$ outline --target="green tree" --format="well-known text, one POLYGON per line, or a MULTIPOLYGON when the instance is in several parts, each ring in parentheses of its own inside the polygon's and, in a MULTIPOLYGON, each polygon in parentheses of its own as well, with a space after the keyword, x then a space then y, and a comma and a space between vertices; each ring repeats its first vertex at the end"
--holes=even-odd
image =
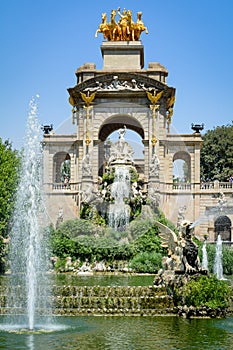
POLYGON ((6 246, 3 239, 7 237, 8 226, 14 203, 14 197, 16 190, 18 182, 19 167, 20 163, 20 158, 17 151, 12 149, 12 144, 8 141, 3 142, 0 137, 0 272, 3 272, 4 268, 4 264, 5 250, 6 246))
POLYGON ((201 176, 204 180, 208 180, 213 181, 213 180, 226 181, 233 172, 233 151, 232 153, 233 145, 233 124, 229 125, 217 127, 212 130, 208 130, 203 136, 203 145, 202 145, 200 161, 201 167, 201 176))
POLYGON ((13 208, 14 202, 14 195, 17 187, 18 181, 18 176, 20 160, 19 159, 18 152, 12 149, 11 143, 8 141, 2 142, 2 139, 0 137, 0 232, 1 236, 6 237, 7 233, 7 229, 10 216, 13 208))

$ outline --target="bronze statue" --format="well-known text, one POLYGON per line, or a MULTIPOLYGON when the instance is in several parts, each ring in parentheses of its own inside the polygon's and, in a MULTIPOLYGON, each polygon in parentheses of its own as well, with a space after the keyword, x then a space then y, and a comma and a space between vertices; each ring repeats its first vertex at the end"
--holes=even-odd
POLYGON ((193 229, 191 223, 185 220, 180 224, 180 231, 178 236, 169 228, 158 222, 155 222, 159 228, 159 235, 161 239, 161 246, 167 248, 168 252, 168 257, 164 259, 164 264, 165 270, 171 270, 176 271, 182 273, 189 273, 200 272, 201 268, 200 262, 198 256, 198 249, 197 244, 193 242, 192 237, 193 229))

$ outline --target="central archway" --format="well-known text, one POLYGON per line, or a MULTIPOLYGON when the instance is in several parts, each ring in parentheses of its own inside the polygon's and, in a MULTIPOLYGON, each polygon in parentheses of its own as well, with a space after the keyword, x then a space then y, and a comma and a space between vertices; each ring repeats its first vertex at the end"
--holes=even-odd
POLYGON ((104 142, 111 133, 119 129, 125 124, 126 128, 134 131, 138 133, 142 138, 144 141, 144 130, 141 124, 134 118, 126 114, 127 115, 121 115, 117 114, 105 120, 103 124, 100 126, 99 131, 99 140, 103 141, 104 142))
MULTIPOLYGON (((137 119, 134 118, 126 114, 115 114, 107 119, 103 122, 99 129, 98 137, 101 142, 99 144, 99 170, 98 175, 101 176, 103 175, 105 162, 106 144, 105 142, 108 138, 114 131, 118 130, 124 126, 129 130, 131 130, 137 133, 142 139, 143 142, 144 138, 144 134, 145 136, 144 130, 142 126, 137 119)), ((144 168, 144 164, 140 164, 140 166, 136 164, 136 168, 144 168)))

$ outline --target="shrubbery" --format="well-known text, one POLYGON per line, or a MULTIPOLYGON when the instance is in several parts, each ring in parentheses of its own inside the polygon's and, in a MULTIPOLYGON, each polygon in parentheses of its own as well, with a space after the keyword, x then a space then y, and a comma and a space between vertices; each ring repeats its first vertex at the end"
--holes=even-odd
MULTIPOLYGON (((53 254, 62 260, 69 256, 74 260, 78 259, 82 261, 88 260, 89 262, 98 261, 105 261, 110 264, 116 261, 127 261, 132 269, 136 272, 145 272, 156 273, 161 265, 162 256, 167 254, 166 249, 161 248, 158 228, 156 225, 156 220, 168 226, 175 231, 175 227, 167 221, 162 213, 160 216, 153 219, 136 219, 131 222, 126 232, 119 232, 107 227, 95 225, 90 221, 81 219, 71 220, 65 222, 58 227, 58 229, 53 231, 52 238, 52 246, 53 254)), ((223 274, 228 275, 233 274, 233 249, 223 245, 223 274)), ((213 272, 214 259, 215 255, 215 244, 207 244, 207 248, 209 271, 213 272)), ((202 261, 202 244, 198 241, 200 258, 202 261)))
POLYGON ((212 308, 223 308, 228 306, 229 299, 230 295, 230 288, 225 281, 219 280, 214 276, 202 276, 197 278, 193 277, 190 281, 181 288, 175 290, 176 295, 176 299, 180 301, 179 303, 183 305, 198 307, 204 307, 204 306, 212 308))
POLYGON ((53 230, 52 237, 52 254, 58 257, 61 261, 71 256, 72 260, 78 260, 83 261, 88 260, 89 262, 98 261, 104 261, 111 264, 115 261, 125 261, 129 262, 129 266, 136 272, 145 272, 156 273, 161 266, 162 256, 162 249, 160 243, 160 239, 158 235, 158 229, 153 220, 146 220, 134 221, 129 227, 127 232, 117 232, 112 229, 108 228, 99 227, 86 220, 77 219, 75 220, 70 220, 59 226, 58 230, 53 230))
POLYGON ((131 259, 129 263, 129 267, 134 271, 136 271, 142 273, 156 273, 161 268, 162 264, 162 256, 161 254, 154 251, 153 252, 149 252, 145 251, 147 252, 142 252, 137 254, 131 259))

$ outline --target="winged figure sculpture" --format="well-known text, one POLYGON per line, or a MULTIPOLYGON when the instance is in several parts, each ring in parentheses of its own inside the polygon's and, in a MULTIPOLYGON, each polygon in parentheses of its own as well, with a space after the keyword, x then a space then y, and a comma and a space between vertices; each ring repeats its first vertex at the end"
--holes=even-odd
POLYGON ((174 231, 173 231, 167 226, 157 221, 156 224, 158 226, 159 230, 159 235, 161 239, 161 246, 167 249, 170 254, 174 254, 177 246, 178 244, 178 240, 177 236, 174 231))
POLYGON ((172 270, 190 273, 196 271, 196 272, 200 270, 200 264, 198 256, 198 249, 196 244, 192 240, 191 234, 192 230, 190 221, 184 220, 181 224, 181 230, 178 235, 168 227, 158 222, 156 222, 159 229, 159 235, 161 239, 161 243, 162 247, 167 248, 168 253, 168 257, 165 262, 165 268, 172 270))
POLYGON ((163 90, 157 93, 156 93, 154 89, 154 93, 150 93, 149 91, 146 91, 147 95, 148 98, 153 105, 154 105, 158 102, 161 97, 163 93, 163 90))
POLYGON ((94 99, 96 94, 96 92, 93 92, 90 96, 90 92, 88 90, 87 94, 86 94, 82 92, 80 92, 82 99, 85 103, 87 107, 90 106, 90 105, 94 99))

